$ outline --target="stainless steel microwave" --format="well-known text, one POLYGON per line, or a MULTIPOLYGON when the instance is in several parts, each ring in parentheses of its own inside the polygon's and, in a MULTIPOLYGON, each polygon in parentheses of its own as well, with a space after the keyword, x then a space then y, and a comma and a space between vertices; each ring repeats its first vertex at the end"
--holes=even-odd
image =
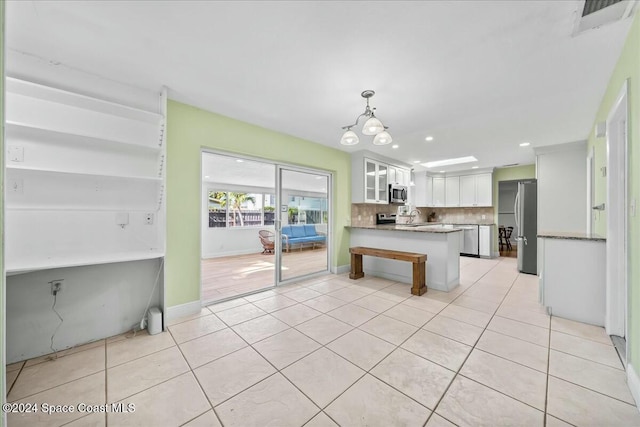
POLYGON ((397 184, 389 184, 389 203, 407 203, 408 190, 406 186, 397 184))

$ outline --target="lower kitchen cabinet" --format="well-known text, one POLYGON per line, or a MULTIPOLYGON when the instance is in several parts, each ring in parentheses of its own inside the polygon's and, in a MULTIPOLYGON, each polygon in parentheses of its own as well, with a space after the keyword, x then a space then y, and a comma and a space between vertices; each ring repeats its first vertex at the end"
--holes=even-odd
POLYGON ((493 231, 494 225, 480 225, 479 230, 479 255, 482 257, 492 257, 493 237, 493 231))

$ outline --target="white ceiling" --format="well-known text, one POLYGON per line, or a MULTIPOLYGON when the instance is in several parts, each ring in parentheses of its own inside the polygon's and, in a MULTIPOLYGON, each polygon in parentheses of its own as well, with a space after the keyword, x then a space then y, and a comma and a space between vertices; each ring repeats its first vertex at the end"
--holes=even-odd
MULTIPOLYGON (((534 147, 586 139, 632 20, 628 19, 574 36, 570 35, 583 2, 579 0, 557 1, 399 1, 321 2, 249 1, 235 2, 141 1, 79 2, 7 1, 7 46, 14 52, 25 53, 147 89, 169 86, 171 98, 231 117, 347 151, 369 149, 408 163, 472 155, 478 158, 480 167, 534 162, 533 149, 517 146, 527 140, 534 147), (340 145, 341 127, 352 123, 365 107, 360 92, 366 88, 377 91, 372 104, 400 148, 372 146, 370 137, 361 136, 361 143, 349 149, 340 145), (434 135, 434 142, 425 142, 426 135, 434 135)), ((457 170, 470 167, 463 165, 440 169, 457 170)))

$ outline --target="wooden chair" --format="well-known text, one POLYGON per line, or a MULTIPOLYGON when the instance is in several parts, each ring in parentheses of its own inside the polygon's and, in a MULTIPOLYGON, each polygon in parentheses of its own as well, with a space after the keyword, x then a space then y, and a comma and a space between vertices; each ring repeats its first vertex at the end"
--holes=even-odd
POLYGON ((514 228, 515 227, 509 226, 504 230, 505 234, 505 241, 508 252, 512 250, 512 246, 510 240, 511 235, 514 228))
POLYGON ((499 250, 502 251, 503 251, 503 247, 505 246, 505 241, 506 231, 504 226, 499 226, 498 231, 499 229, 499 250))
POLYGON ((273 254, 275 245, 274 237, 274 233, 268 230, 260 230, 258 234, 259 234, 259 238, 261 243, 263 247, 263 251, 262 254, 273 254))

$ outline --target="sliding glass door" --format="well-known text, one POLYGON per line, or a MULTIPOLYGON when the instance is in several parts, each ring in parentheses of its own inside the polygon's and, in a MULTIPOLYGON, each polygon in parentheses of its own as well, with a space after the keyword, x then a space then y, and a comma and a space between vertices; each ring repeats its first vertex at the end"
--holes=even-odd
POLYGON ((277 171, 276 185, 278 189, 277 236, 277 242, 281 242, 277 247, 276 268, 277 272, 276 283, 287 282, 316 273, 329 271, 329 257, 331 221, 330 197, 331 179, 329 174, 318 171, 290 167, 278 166, 277 171))

